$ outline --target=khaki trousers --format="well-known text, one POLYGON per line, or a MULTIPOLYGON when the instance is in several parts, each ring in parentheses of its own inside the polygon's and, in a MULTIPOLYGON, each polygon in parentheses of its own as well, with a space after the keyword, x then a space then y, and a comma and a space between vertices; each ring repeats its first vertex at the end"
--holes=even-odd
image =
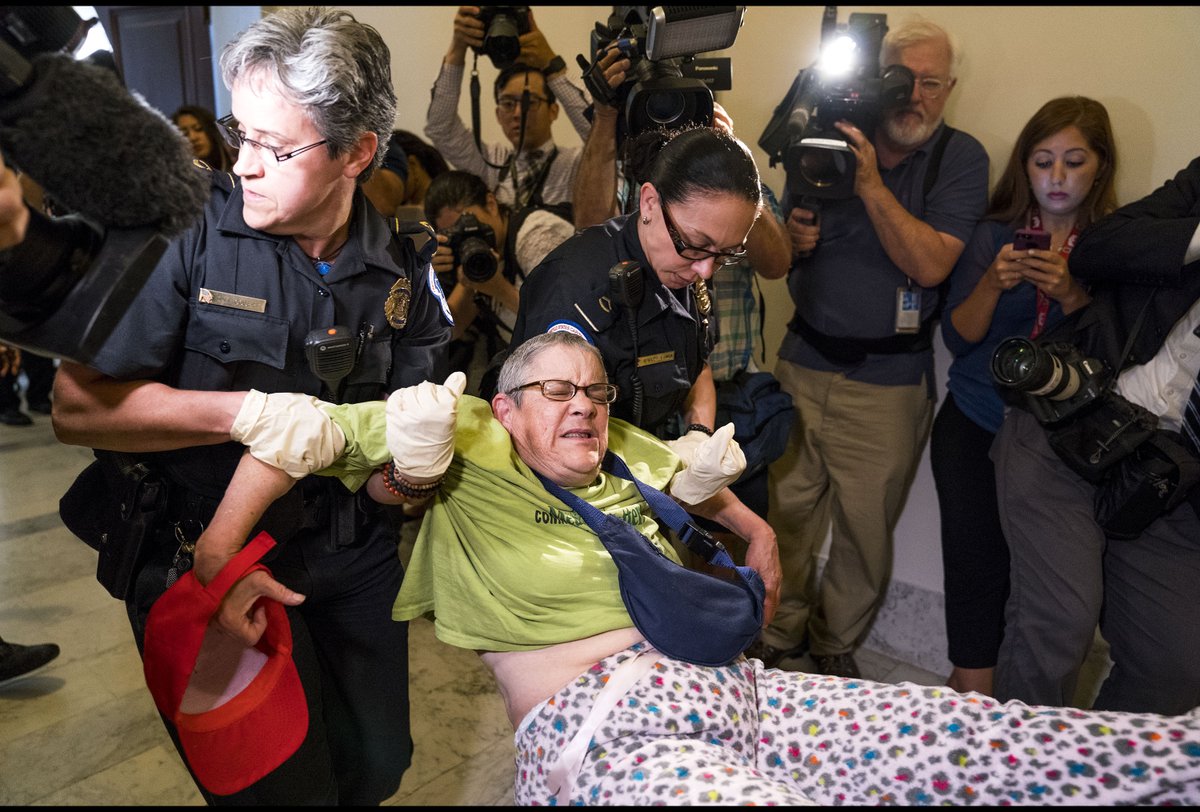
POLYGON ((775 375, 794 400, 796 416, 786 452, 769 467, 770 505, 768 521, 777 534, 783 576, 779 611, 762 637, 771 646, 790 649, 802 643, 807 630, 813 654, 852 653, 865 638, 881 604, 892 570, 893 534, 930 429, 934 407, 924 382, 913 386, 882 386, 849 380, 844 374, 816 371, 780 359, 775 375), (829 557, 819 583, 815 583, 815 562, 829 530, 833 530, 829 557))

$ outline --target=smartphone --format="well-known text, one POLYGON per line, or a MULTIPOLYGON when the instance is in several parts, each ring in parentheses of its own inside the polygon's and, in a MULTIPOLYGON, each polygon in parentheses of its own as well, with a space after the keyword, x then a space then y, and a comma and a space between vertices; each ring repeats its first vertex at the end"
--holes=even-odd
POLYGON ((1051 241, 1051 237, 1050 233, 1042 230, 1034 229, 1020 229, 1015 232, 1013 243, 1013 250, 1020 250, 1036 249, 1040 250, 1049 250, 1051 241))

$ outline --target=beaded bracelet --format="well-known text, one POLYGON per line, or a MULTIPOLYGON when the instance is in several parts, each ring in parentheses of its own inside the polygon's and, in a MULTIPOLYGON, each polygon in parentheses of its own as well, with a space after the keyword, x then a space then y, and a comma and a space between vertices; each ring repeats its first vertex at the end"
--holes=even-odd
POLYGON ((409 482, 396 472, 394 462, 390 461, 383 467, 383 483, 388 492, 397 497, 405 497, 413 499, 422 499, 433 495, 441 486, 443 479, 441 478, 433 482, 419 485, 409 482))
POLYGON ((691 423, 685 429, 685 434, 693 430, 699 431, 711 437, 714 433, 712 429, 704 425, 696 423, 691 423))

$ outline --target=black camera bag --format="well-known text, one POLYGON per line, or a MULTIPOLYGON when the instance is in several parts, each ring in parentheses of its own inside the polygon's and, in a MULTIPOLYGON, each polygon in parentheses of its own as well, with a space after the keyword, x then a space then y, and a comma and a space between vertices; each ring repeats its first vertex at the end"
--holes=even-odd
POLYGON ((1183 501, 1193 486, 1200 482, 1200 461, 1187 449, 1180 434, 1169 430, 1158 430, 1130 454, 1110 468, 1096 489, 1094 500, 1094 516, 1108 537, 1126 540, 1135 539, 1159 516, 1172 510, 1183 501))
POLYGON ((1153 413, 1110 390, 1090 407, 1059 428, 1047 431, 1047 438, 1051 447, 1065 464, 1087 481, 1097 485, 1110 468, 1134 452, 1157 431, 1158 419, 1153 413))
MULTIPOLYGON (((1158 431, 1158 417, 1141 406, 1130 402, 1115 391, 1117 376, 1124 367, 1153 296, 1153 292, 1142 308, 1128 337, 1116 367, 1117 373, 1110 377, 1106 387, 1093 402, 1060 427, 1046 430, 1049 444, 1066 465, 1090 483, 1099 484, 1109 469, 1130 455, 1158 431)), ((1049 338, 1043 335, 1042 342, 1049 338)))

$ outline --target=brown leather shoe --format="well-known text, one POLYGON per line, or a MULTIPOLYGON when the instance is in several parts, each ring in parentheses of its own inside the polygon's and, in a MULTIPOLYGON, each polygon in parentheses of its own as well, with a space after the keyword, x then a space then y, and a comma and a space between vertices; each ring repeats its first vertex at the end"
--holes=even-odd
POLYGON ((861 678, 861 674, 852 653, 848 652, 840 654, 829 655, 813 654, 812 658, 816 665, 818 673, 849 678, 861 678))

